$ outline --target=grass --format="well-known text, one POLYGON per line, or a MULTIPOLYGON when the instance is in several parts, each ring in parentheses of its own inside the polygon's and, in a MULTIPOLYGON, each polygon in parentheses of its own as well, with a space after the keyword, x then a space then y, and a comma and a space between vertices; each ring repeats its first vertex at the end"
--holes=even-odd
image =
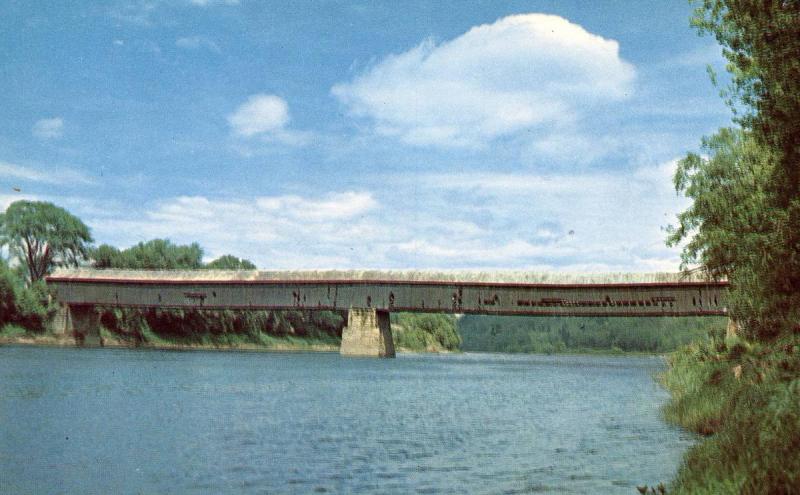
POLYGON ((7 337, 13 337, 24 336, 29 332, 26 329, 20 326, 12 324, 5 324, 0 330, 0 335, 7 337))
POLYGON ((669 369, 661 378, 664 385, 673 395, 664 412, 666 419, 706 437, 688 451, 669 492, 691 494, 762 493, 779 494, 800 493, 800 336, 790 336, 771 343, 750 343, 734 340, 725 342, 718 339, 707 343, 690 345, 672 354, 669 361, 669 369))

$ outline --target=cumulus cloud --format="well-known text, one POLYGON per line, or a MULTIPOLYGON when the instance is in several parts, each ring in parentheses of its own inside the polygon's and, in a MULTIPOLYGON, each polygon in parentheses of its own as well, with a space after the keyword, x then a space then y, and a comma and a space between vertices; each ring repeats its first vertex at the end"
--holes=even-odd
POLYGON ((257 94, 249 97, 247 101, 239 106, 228 118, 228 122, 235 133, 241 136, 250 137, 258 134, 271 133, 282 130, 288 123, 290 119, 287 102, 278 96, 265 94, 257 94))
POLYGON ((388 56, 349 82, 334 85, 331 93, 356 116, 369 119, 378 133, 397 137, 408 143, 419 145, 458 146, 479 146, 501 137, 514 135, 522 130, 546 126, 569 125, 579 114, 594 106, 623 99, 630 94, 635 75, 634 67, 620 58, 618 42, 588 32, 580 26, 555 15, 527 14, 503 18, 492 24, 477 26, 457 38, 441 43, 427 41, 404 53, 388 56))
MULTIPOLYGON (((275 95, 267 94, 256 94, 249 97, 247 101, 240 105, 227 119, 234 135, 244 138, 251 138, 258 137, 267 142, 277 142, 284 145, 297 146, 306 144, 312 135, 308 132, 295 130, 289 128, 290 117, 288 105, 285 100, 275 95)), ((239 150, 245 156, 251 155, 252 151, 247 146, 239 150)))
POLYGON ((46 118, 38 120, 34 125, 32 129, 32 132, 35 137, 42 139, 52 139, 61 137, 63 133, 64 123, 63 119, 59 117, 52 118, 46 118))

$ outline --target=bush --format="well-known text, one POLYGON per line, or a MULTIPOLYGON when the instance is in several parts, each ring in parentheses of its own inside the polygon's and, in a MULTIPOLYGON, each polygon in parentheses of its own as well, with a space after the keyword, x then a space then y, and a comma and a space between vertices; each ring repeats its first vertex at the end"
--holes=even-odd
POLYGON ((677 475, 673 488, 674 493, 743 493, 748 494, 771 493, 796 493, 800 484, 800 353, 800 336, 791 336, 769 344, 735 342, 730 345, 722 345, 717 341, 689 346, 672 355, 669 369, 661 379, 673 396, 664 411, 667 419, 708 437, 689 450, 677 475))
POLYGON ((16 303, 16 281, 14 276, 4 263, 0 262, 0 326, 16 321, 17 310, 16 303))

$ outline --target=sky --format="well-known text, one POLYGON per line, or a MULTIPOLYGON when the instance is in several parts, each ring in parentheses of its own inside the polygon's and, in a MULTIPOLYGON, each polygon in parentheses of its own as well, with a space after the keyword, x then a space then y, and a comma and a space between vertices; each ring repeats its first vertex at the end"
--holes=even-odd
POLYGON ((720 50, 713 38, 700 36, 688 26, 692 7, 686 1, 334 1, 162 0, 50 3, 5 0, 0 41, 0 210, 19 199, 50 201, 78 216, 89 226, 96 243, 124 248, 156 237, 202 245, 207 261, 227 253, 250 259, 263 269, 341 268, 515 270, 586 272, 623 271, 678 271, 680 250, 664 246, 665 229, 689 203, 675 192, 671 181, 678 159, 698 149, 701 138, 730 123, 730 113, 707 77, 707 65, 725 72, 720 50))

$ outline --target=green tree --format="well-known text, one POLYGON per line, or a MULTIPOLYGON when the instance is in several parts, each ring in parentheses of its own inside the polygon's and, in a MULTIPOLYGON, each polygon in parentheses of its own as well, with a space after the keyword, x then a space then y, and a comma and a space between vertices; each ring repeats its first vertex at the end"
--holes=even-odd
POLYGON ((781 166, 776 169, 777 186, 784 201, 797 196, 800 172, 800 38, 800 3, 796 0, 702 0, 695 10, 692 23, 701 34, 711 33, 723 48, 723 54, 729 62, 727 69, 731 77, 731 83, 723 92, 743 127, 754 130, 763 142, 778 152, 781 166))
POLYGON ((28 201, 13 202, 0 217, 0 246, 8 246, 10 255, 27 267, 29 281, 33 283, 41 279, 58 266, 76 266, 89 255, 89 245, 93 242, 89 229, 82 221, 65 210, 48 202, 28 201))
POLYGON ((728 276, 732 284, 732 314, 744 324, 745 333, 754 338, 770 338, 797 324, 800 314, 800 1, 704 0, 696 8, 692 23, 700 33, 712 33, 722 46, 731 82, 722 92, 742 129, 725 129, 702 142, 707 158, 691 153, 682 161, 675 177, 676 189, 695 201, 680 217, 678 226, 669 231, 668 244, 674 245, 688 239, 684 254, 684 263, 698 262, 714 276, 728 276))
POLYGON ((145 242, 141 242, 130 248, 121 251, 113 246, 103 245, 92 251, 91 255, 94 267, 99 268, 138 269, 198 269, 203 267, 202 258, 203 252, 201 247, 196 242, 189 245, 175 245, 170 240, 162 239, 155 239, 145 242))
POLYGON ((730 298, 732 316, 741 322, 751 337, 766 338, 779 332, 788 312, 781 306, 786 302, 774 285, 774 276, 786 267, 780 254, 785 238, 778 222, 782 217, 781 210, 770 204, 770 179, 775 163, 774 153, 755 139, 752 132, 740 129, 722 129, 712 137, 703 139, 703 153, 706 157, 691 153, 680 162, 675 177, 675 188, 693 200, 692 205, 678 216, 678 225, 669 229, 668 244, 674 246, 688 239, 682 254, 684 268, 697 262, 715 278, 726 277, 732 284, 730 298))
POLYGON ((232 270, 252 270, 256 269, 256 265, 247 259, 240 259, 232 255, 224 255, 205 265, 205 268, 211 269, 232 270))
POLYGON ((4 261, 0 260, 0 329, 5 324, 13 322, 17 316, 16 297, 16 281, 13 274, 4 261))

